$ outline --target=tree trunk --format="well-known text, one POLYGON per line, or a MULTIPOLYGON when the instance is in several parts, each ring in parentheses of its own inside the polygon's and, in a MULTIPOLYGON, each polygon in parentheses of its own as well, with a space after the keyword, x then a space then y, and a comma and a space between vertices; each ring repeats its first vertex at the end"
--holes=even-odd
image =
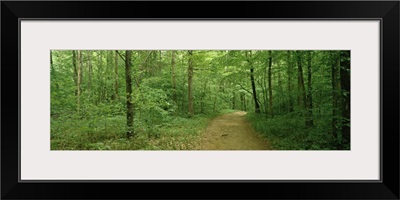
POLYGON ((235 106, 236 100, 235 96, 236 98, 235 91, 233 91, 232 94, 232 109, 236 109, 236 104, 235 106))
POLYGON ((246 111, 246 95, 243 93, 240 94, 240 99, 242 103, 242 110, 246 111))
POLYGON ((338 138, 339 131, 338 128, 338 117, 339 119, 338 110, 338 99, 339 101, 338 92, 339 91, 338 84, 338 70, 340 58, 340 54, 337 54, 336 51, 333 55, 334 62, 333 63, 331 67, 332 91, 332 133, 335 138, 338 138))
POLYGON ((50 49, 50 63, 51 69, 54 73, 53 60, 52 52, 50 49))
POLYGON ((341 88, 343 93, 342 97, 342 134, 344 139, 344 143, 350 144, 350 51, 341 51, 340 54, 340 74, 341 88))
POLYGON ((307 118, 306 125, 307 127, 311 127, 314 125, 313 118, 313 107, 312 88, 312 64, 311 51, 308 51, 307 54, 307 69, 308 75, 307 73, 308 78, 307 87, 308 85, 307 92, 307 118))
MULTIPOLYGON (((81 81, 80 81, 82 85, 83 80, 82 82, 84 75, 84 71, 85 67, 84 63, 85 64, 83 60, 84 60, 84 51, 81 50, 80 52, 80 56, 81 70, 81 81)), ((82 91, 81 92, 82 94, 82 91)))
POLYGON ((133 120, 134 112, 132 98, 132 87, 131 68, 131 51, 127 50, 126 49, 125 63, 125 67, 126 87, 126 95, 127 115, 127 137, 130 137, 133 133, 133 120))
POLYGON ((103 70, 103 66, 102 51, 99 51, 98 54, 98 71, 97 75, 98 79, 98 85, 97 89, 98 94, 98 98, 97 102, 100 103, 102 102, 104 98, 103 99, 104 93, 103 87, 104 89, 104 81, 103 70))
POLYGON ((190 49, 188 52, 189 56, 188 67, 188 109, 189 115, 191 118, 194 114, 193 103, 193 93, 192 95, 193 79, 193 60, 192 55, 193 57, 193 53, 190 49))
MULTIPOLYGON (((186 68, 182 67, 182 75, 181 73, 182 81, 182 85, 181 83, 182 88, 181 103, 181 112, 184 113, 186 109, 185 108, 185 99, 186 101, 185 94, 186 89, 185 86, 185 69, 186 68)), ((184 66, 184 60, 182 57, 181 62, 181 66, 184 66)))
POLYGON ((292 78, 292 67, 293 69, 291 58, 291 51, 287 51, 287 63, 288 67, 287 71, 288 79, 288 86, 289 102, 289 112, 293 112, 294 110, 293 106, 293 102, 292 89, 293 91, 292 81, 291 76, 292 78))
POLYGON ((91 56, 92 52, 90 50, 88 51, 87 51, 88 67, 89 68, 88 77, 89 80, 88 83, 89 81, 88 86, 88 90, 91 91, 92 87, 92 75, 93 71, 92 67, 91 56))
MULTIPOLYGON (((266 115, 268 112, 268 96, 267 87, 265 83, 264 87, 262 84, 261 86, 263 97, 263 101, 264 109, 263 111, 266 115)), ((262 105, 261 106, 262 108, 262 105)))
POLYGON ((75 90, 75 95, 76 97, 78 93, 77 86, 78 85, 77 78, 78 76, 76 62, 76 54, 75 50, 72 50, 72 54, 73 68, 73 78, 75 85, 76 89, 75 90))
POLYGON ((242 110, 246 110, 244 108, 244 100, 243 95, 244 97, 243 93, 240 93, 240 97, 241 107, 242 110))
POLYGON ((298 73, 298 81, 299 97, 300 101, 299 105, 303 107, 304 109, 306 106, 306 96, 304 82, 303 72, 302 65, 302 53, 301 51, 297 51, 297 55, 298 73))
POLYGON ((114 66, 115 80, 114 84, 115 96, 115 100, 118 101, 119 99, 118 83, 118 55, 117 51, 115 51, 114 58, 114 66))
POLYGON ((205 103, 207 95, 206 96, 207 92, 207 86, 208 80, 205 80, 203 86, 203 91, 201 97, 201 113, 205 114, 205 104, 207 103, 205 103))
POLYGON ((82 55, 80 50, 79 49, 77 53, 78 59, 77 76, 77 105, 78 115, 80 111, 80 101, 81 89, 81 85, 82 75, 81 77, 82 69, 82 55))
POLYGON ((250 50, 250 55, 249 57, 247 50, 246 52, 247 62, 249 63, 250 67, 250 77, 252 89, 253 96, 255 108, 255 113, 259 114, 260 112, 260 108, 259 104, 257 100, 256 89, 254 77, 254 69, 252 64, 249 58, 250 56, 251 58, 251 52, 250 50))
MULTIPOLYGON (((278 76, 278 85, 279 91, 276 93, 283 93, 283 86, 281 74, 281 70, 279 70, 281 69, 277 70, 278 76)), ((284 100, 282 104, 281 102, 282 102, 281 100, 283 99, 279 98, 276 98, 278 107, 278 112, 276 113, 281 113, 281 110, 282 106, 279 105, 283 105, 283 109, 284 108, 286 108, 286 103, 284 100)))
POLYGON ((175 71, 175 52, 173 49, 171 53, 172 54, 171 57, 171 74, 172 78, 173 94, 173 102, 174 100, 175 104, 177 104, 177 100, 176 87, 176 81, 175 76, 176 78, 175 71))
POLYGON ((269 98, 269 114, 272 118, 273 116, 273 104, 272 87, 272 82, 271 78, 272 74, 272 53, 273 52, 269 51, 269 59, 268 76, 268 90, 269 96, 268 94, 269 98))
POLYGON ((264 108, 264 112, 267 116, 268 114, 268 93, 267 84, 268 68, 268 59, 267 57, 265 64, 265 70, 263 70, 263 81, 261 85, 260 83, 262 90, 263 98, 264 108))
MULTIPOLYGON (((109 90, 108 89, 108 83, 112 82, 111 79, 113 79, 112 72, 114 67, 113 66, 113 59, 112 51, 106 51, 106 66, 105 68, 106 78, 104 90, 105 96, 106 101, 109 101, 111 99, 113 102, 115 99, 115 91, 114 91, 110 94, 108 94, 109 90)), ((109 87, 113 88, 113 84, 109 84, 112 85, 109 87)))

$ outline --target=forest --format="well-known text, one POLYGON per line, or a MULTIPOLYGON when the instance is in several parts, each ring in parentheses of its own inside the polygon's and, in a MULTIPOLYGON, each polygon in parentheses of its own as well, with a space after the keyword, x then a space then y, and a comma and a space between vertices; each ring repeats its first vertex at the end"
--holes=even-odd
POLYGON ((51 130, 50 137, 51 150, 350 150, 350 51, 346 50, 90 50, 50 50, 50 111, 51 130))

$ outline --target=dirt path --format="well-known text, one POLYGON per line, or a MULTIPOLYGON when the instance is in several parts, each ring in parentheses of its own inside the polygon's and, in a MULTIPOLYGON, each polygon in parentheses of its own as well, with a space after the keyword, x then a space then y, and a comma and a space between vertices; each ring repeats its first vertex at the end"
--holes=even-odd
POLYGON ((226 114, 219 116, 213 119, 202 136, 201 145, 201 150, 267 150, 271 148, 267 141, 261 138, 255 131, 251 125, 245 118, 246 112, 242 111, 226 114))

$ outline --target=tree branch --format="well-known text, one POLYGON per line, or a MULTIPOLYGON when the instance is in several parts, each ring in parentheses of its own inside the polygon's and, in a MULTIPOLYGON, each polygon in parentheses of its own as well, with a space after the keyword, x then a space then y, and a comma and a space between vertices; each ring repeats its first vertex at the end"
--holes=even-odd
POLYGON ((244 90, 252 95, 253 95, 253 93, 245 88, 240 84, 238 85, 244 90))
POLYGON ((124 62, 126 62, 124 58, 118 51, 117 49, 116 52, 121 58, 124 62))
MULTIPOLYGON (((252 97, 254 97, 253 93, 245 88, 240 84, 238 85, 244 90, 252 95, 252 97)), ((256 100, 261 106, 262 104, 256 96, 256 100)))
POLYGON ((154 50, 150 50, 147 55, 143 63, 141 64, 147 63, 149 57, 153 51, 154 50))
POLYGON ((263 87, 265 86, 258 80, 257 79, 257 83, 261 88, 263 93, 265 93, 265 92, 267 89, 267 87, 263 87))

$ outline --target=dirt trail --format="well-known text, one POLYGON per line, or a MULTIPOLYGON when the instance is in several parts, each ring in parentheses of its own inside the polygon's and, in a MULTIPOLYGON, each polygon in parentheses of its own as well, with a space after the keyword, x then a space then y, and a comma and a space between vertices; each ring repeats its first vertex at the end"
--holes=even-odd
POLYGON ((245 118, 246 112, 242 111, 226 114, 219 116, 213 119, 202 136, 201 145, 201 150, 267 150, 271 148, 267 141, 261 138, 255 131, 251 125, 245 118))

